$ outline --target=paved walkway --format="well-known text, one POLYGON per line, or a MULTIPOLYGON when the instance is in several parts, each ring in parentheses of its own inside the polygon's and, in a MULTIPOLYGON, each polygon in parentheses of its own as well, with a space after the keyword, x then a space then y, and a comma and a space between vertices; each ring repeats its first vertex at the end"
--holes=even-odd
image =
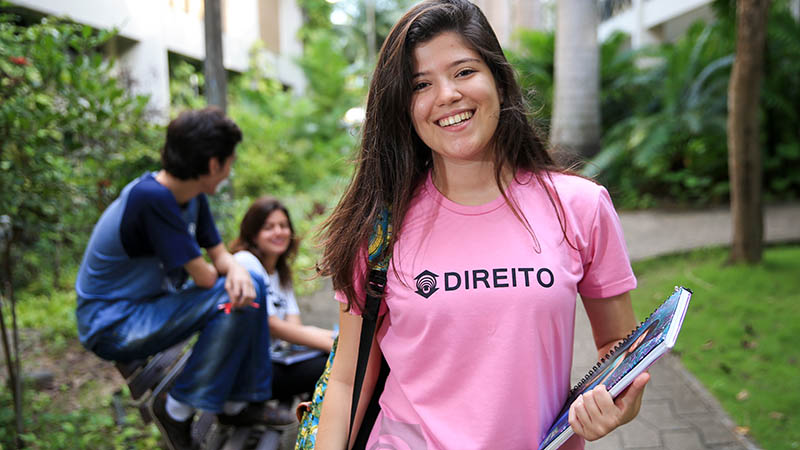
MULTIPOLYGON (((687 371, 676 357, 667 354, 653 366, 642 409, 637 419, 596 442, 587 443, 586 450, 702 450, 707 449, 730 450, 750 450, 759 448, 745 437, 735 433, 734 424, 707 390, 687 371)), ((730 213, 724 209, 715 210, 671 212, 646 211, 620 214, 631 258, 637 260, 688 249, 729 243, 731 235, 730 213)), ((767 242, 800 241, 800 204, 767 207, 765 217, 765 238, 767 242)), ((587 317, 578 301, 572 380, 577 381, 596 361, 597 356, 587 317)), ((307 298, 300 299, 300 305, 306 322, 328 327, 337 321, 336 307, 328 287, 307 298)))

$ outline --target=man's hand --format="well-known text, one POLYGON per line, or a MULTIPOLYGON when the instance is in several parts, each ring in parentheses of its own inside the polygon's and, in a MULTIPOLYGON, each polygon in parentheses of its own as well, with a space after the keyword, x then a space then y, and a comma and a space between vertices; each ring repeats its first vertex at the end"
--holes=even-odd
POLYGON ((598 439, 606 435, 618 427, 633 420, 639 411, 645 386, 651 377, 647 371, 636 377, 631 385, 622 392, 617 398, 613 399, 603 384, 599 385, 590 391, 582 395, 574 401, 569 410, 569 422, 574 432, 589 441, 598 439))
POLYGON ((240 265, 234 261, 231 261, 225 282, 225 288, 229 296, 231 302, 234 308, 238 308, 251 304, 256 297, 256 292, 251 279, 249 272, 240 265))

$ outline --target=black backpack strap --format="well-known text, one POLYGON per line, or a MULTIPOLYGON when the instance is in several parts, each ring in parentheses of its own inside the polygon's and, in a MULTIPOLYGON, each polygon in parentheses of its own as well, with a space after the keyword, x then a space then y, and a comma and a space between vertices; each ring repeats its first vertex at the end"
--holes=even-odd
MULTIPOLYGON (((365 376, 372 344, 376 330, 380 307, 386 285, 387 271, 391 254, 388 245, 391 236, 390 213, 388 209, 384 209, 376 221, 369 247, 369 257, 370 263, 375 263, 374 268, 370 270, 365 287, 366 295, 365 306, 362 312, 362 321, 357 364, 353 387, 353 395, 351 407, 350 423, 347 441, 349 442, 352 431, 361 391, 365 376)), ((362 447, 366 445, 366 440, 379 411, 378 400, 379 395, 373 394, 355 442, 362 447)), ((373 393, 381 393, 388 373, 388 366, 382 356, 380 374, 373 393)), ((361 448, 357 445, 353 448, 361 448)))

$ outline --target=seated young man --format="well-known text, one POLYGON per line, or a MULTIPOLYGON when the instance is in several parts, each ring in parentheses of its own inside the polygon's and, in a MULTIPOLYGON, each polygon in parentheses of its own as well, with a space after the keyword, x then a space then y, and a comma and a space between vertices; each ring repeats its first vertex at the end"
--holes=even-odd
POLYGON ((84 347, 105 359, 123 362, 147 357, 185 340, 195 333, 200 333, 190 357, 168 394, 155 399, 154 409, 166 438, 174 449, 192 448, 190 430, 195 411, 199 409, 217 413, 220 423, 246 425, 262 423, 287 424, 294 420, 289 413, 268 408, 263 402, 271 397, 271 367, 265 298, 267 290, 262 277, 253 277, 235 261, 222 242, 209 209, 207 198, 229 174, 235 155, 235 146, 243 139, 240 129, 217 108, 183 112, 168 125, 165 144, 161 152, 162 170, 156 173, 146 173, 126 186, 95 225, 77 277, 77 320, 80 340, 84 347), (211 263, 206 262, 200 249, 205 249, 211 263))

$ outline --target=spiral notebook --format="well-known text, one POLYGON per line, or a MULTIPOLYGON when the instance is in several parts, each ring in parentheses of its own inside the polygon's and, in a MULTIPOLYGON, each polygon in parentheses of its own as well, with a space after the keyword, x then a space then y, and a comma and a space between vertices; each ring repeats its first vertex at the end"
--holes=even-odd
POLYGON ((569 408, 574 400, 581 394, 603 383, 614 398, 631 384, 634 378, 645 370, 660 357, 673 348, 682 324, 692 293, 688 288, 676 287, 673 293, 646 319, 605 357, 600 361, 572 388, 564 405, 540 446, 538 450, 554 450, 561 446, 573 433, 568 421, 569 408))

